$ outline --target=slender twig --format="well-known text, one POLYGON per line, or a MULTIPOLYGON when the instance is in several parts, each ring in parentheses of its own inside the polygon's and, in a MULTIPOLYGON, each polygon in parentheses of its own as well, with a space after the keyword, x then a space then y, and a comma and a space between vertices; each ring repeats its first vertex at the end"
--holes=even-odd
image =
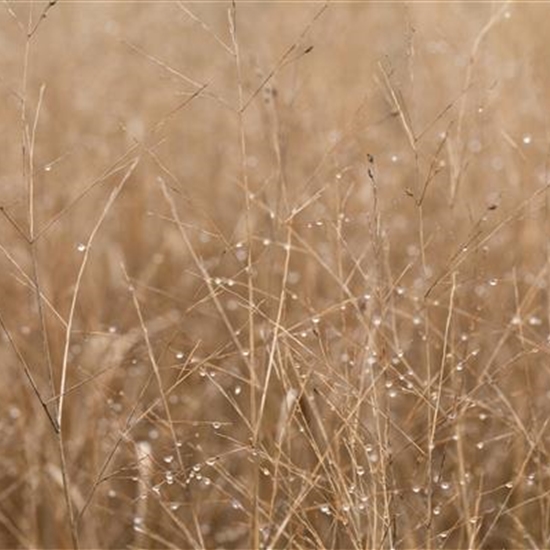
POLYGON ((134 171, 139 161, 139 158, 134 160, 124 175, 119 183, 112 191, 100 215, 87 240, 79 271, 77 276, 70 306, 65 336, 65 342, 61 370, 61 379, 59 392, 58 419, 58 424, 62 425, 64 399, 68 368, 68 364, 71 335, 76 307, 82 280, 89 257, 92 245, 97 234, 106 217, 112 206, 122 190, 125 184, 134 171))
POLYGON ((6 325, 2 315, 0 314, 0 326, 4 332, 19 361, 35 395, 39 401, 55 431, 59 432, 59 425, 55 418, 51 415, 46 402, 42 397, 35 380, 32 374, 29 366, 19 348, 13 339, 6 325))
MULTIPOLYGON (((268 73, 244 103, 241 101, 240 111, 244 112, 255 98, 268 83, 279 71, 287 62, 291 54, 297 49, 299 44, 309 32, 316 21, 318 20, 328 7, 329 3, 325 2, 308 23, 299 35, 296 41, 289 46, 281 56, 276 64, 268 73)), ((233 47, 236 58, 238 55, 238 47, 234 42, 233 47)), ((310 48, 306 48, 302 53, 305 54, 310 52, 310 48)))
POLYGON ((28 195, 28 207, 29 229, 29 241, 32 242, 34 237, 35 216, 34 213, 34 154, 39 116, 44 95, 45 90, 45 86, 43 83, 40 88, 38 103, 31 132, 29 137, 28 174, 28 182, 29 186, 28 195))
POLYGON ((163 385, 162 379, 159 366, 157 362, 148 331, 143 315, 140 303, 137 297, 135 289, 130 283, 130 279, 124 265, 122 265, 123 271, 135 309, 138 318, 142 333, 146 346, 148 357, 154 372, 166 418, 173 442, 174 448, 182 474, 185 475, 186 469, 181 455, 180 448, 175 430, 169 405, 163 385))
POLYGON ((273 369, 275 361, 275 353, 279 344, 279 332, 282 325, 285 301, 287 290, 287 284, 291 253, 291 232, 289 227, 287 230, 287 239, 285 259, 277 315, 274 324, 273 334, 270 347, 266 374, 262 391, 257 420, 255 429, 254 440, 258 441, 263 416, 273 369))
POLYGON ((183 1, 179 0, 177 4, 181 10, 185 12, 192 20, 199 24, 204 31, 214 38, 215 41, 228 53, 232 56, 236 55, 235 54, 228 44, 227 44, 212 30, 210 26, 197 16, 185 5, 183 1))
POLYGON ((58 0, 48 0, 47 4, 44 8, 33 28, 29 32, 27 36, 29 40, 34 36, 40 25, 43 21, 47 17, 49 12, 58 2, 58 0))

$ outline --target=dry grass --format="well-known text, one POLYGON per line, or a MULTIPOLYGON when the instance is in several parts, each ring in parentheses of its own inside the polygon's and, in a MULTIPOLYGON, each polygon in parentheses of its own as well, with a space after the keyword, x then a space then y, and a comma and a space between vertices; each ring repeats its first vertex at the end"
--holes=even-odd
POLYGON ((549 252, 548 153, 550 149, 547 5, 520 3, 302 3, 60 2, 5 1, 0 12, 0 152, 0 306, 2 383, 1 387, 0 547, 57 548, 546 548, 550 547, 549 252))

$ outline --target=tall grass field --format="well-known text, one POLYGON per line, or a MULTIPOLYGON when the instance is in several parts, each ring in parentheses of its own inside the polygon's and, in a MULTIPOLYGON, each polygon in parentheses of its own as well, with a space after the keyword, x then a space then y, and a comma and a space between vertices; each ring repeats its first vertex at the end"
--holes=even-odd
POLYGON ((256 1, 2 0, 0 14, 0 548, 111 549, 541 549, 550 547, 550 123, 549 4, 531 2, 256 1))

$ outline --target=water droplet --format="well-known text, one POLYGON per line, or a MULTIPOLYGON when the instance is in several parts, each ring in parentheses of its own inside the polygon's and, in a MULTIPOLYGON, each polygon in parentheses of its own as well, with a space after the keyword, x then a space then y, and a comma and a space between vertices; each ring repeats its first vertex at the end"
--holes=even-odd
POLYGON ((174 480, 174 477, 172 472, 170 471, 166 471, 165 474, 165 478, 166 482, 170 485, 173 484, 174 480))
POLYGON ((478 153, 481 151, 482 147, 481 141, 478 139, 472 139, 468 144, 468 149, 473 153, 478 153))
MULTIPOLYGON (((289 271, 288 274, 287 279, 288 283, 293 285, 298 283, 299 282, 301 278, 301 274, 299 272, 295 271, 289 271)), ((292 294, 291 295, 292 299, 296 299, 299 297, 294 293, 292 294)), ((290 249, 286 246, 285 247, 285 251, 286 250, 290 249)))
POLYGON ((494 287, 495 286, 498 284, 498 280, 495 278, 489 280, 489 285, 494 287))
POLYGON ((133 522, 133 526, 135 530, 140 529, 143 523, 143 518, 139 517, 134 517, 133 522))
POLYGON ((180 503, 176 502, 172 502, 170 505, 170 510, 175 511, 179 509, 180 507, 180 503))
POLYGON ((199 239, 201 243, 205 244, 210 242, 211 238, 209 234, 203 231, 199 235, 199 239))
POLYGON ((212 423, 212 427, 216 430, 219 430, 221 427, 221 423, 217 421, 216 421, 212 423))
POLYGON ((111 488, 108 492, 108 497, 111 498, 115 498, 117 495, 116 491, 112 489, 111 488))
POLYGON ((483 443, 485 442, 478 442, 476 445, 477 449, 481 450, 483 449, 485 444, 483 443))
POLYGON ((331 514, 330 507, 328 504, 322 504, 319 509, 320 509, 321 513, 326 514, 324 515, 329 515, 331 514))
POLYGON ((86 245, 82 243, 79 243, 77 246, 77 250, 80 252, 84 252, 86 249, 86 245))
POLYGON ((179 403, 179 396, 171 394, 168 398, 169 403, 171 404, 175 404, 179 403))
POLYGON ((372 367, 373 366, 377 363, 377 359, 375 354, 372 354, 367 357, 366 362, 368 367, 372 367))
POLYGON ((417 494, 420 493, 421 489, 421 487, 419 486, 413 486, 412 489, 413 493, 417 494))
POLYGON ((234 390, 234 394, 236 395, 240 395, 242 391, 242 387, 239 385, 237 385, 234 390))
POLYGON ((365 468, 362 466, 358 466, 356 470, 358 476, 363 476, 365 473, 365 468))
POLYGON ((531 144, 532 140, 532 136, 528 134, 527 134, 523 136, 522 140, 525 145, 527 145, 531 144))
POLYGON ((192 468, 194 472, 199 472, 201 469, 201 464, 198 463, 194 465, 193 466, 192 468))
POLYGON ((436 506, 433 510, 433 515, 438 516, 441 514, 441 508, 438 506, 436 506))
POLYGON ((213 457, 206 460, 206 464, 209 466, 213 466, 215 463, 217 459, 217 457, 213 457))
POLYGON ((227 299, 227 309, 230 311, 236 311, 239 307, 239 303, 237 300, 233 299, 229 299, 228 301, 227 299))
POLYGON ((180 360, 184 358, 184 353, 180 351, 181 352, 177 352, 175 356, 176 358, 176 359, 180 360))
POLYGON ((448 490, 449 490, 450 486, 451 486, 449 482, 445 481, 443 481, 442 483, 441 481, 440 488, 445 491, 448 490))

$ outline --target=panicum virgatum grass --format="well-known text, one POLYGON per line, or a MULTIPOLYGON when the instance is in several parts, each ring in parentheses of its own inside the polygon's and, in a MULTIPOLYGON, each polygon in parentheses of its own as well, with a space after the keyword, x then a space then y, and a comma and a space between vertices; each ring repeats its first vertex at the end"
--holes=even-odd
POLYGON ((0 333, 1 386, 0 541, 1 548, 542 548, 550 546, 549 393, 549 127, 548 5, 527 3, 165 2, 5 1, 0 10, 0 333))

